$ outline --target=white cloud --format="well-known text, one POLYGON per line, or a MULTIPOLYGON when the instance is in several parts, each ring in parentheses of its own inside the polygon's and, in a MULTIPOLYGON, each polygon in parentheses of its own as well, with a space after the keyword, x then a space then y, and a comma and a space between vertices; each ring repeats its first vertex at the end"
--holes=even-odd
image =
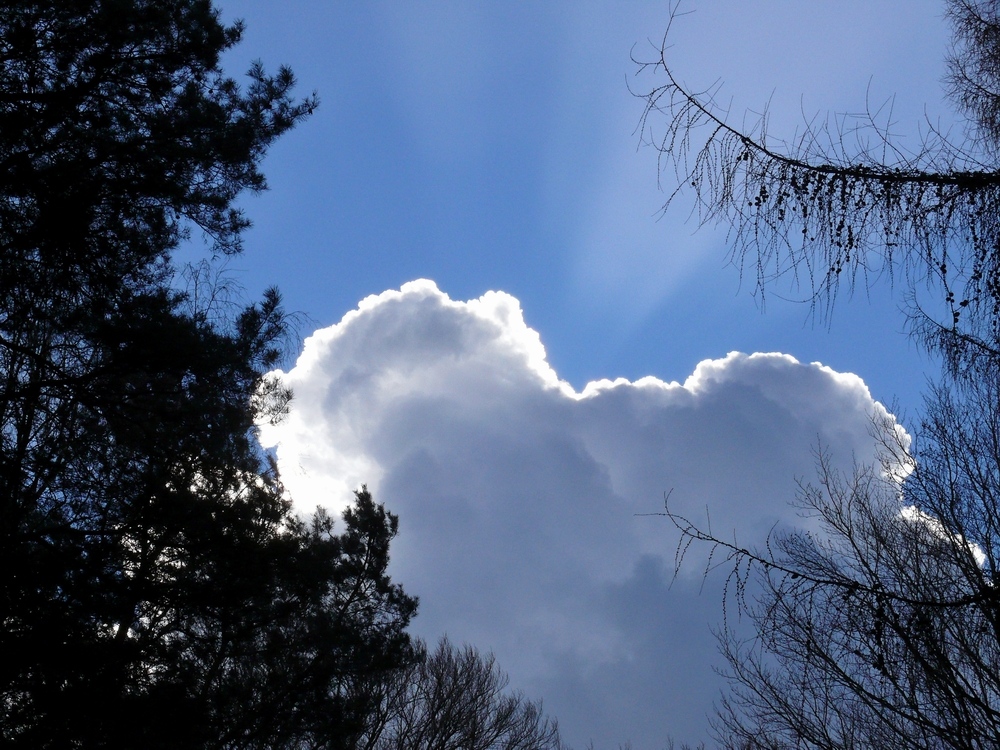
POLYGON ((981 546, 975 542, 967 541, 965 537, 949 530, 939 519, 932 515, 925 513, 915 506, 911 505, 902 508, 900 514, 906 521, 916 524, 921 524, 937 538, 959 545, 966 545, 979 566, 984 566, 987 560, 987 555, 981 546))
POLYGON ((672 489, 671 508, 711 526, 716 534, 749 543, 761 541, 775 525, 797 521, 790 506, 795 478, 812 476, 815 448, 821 443, 846 464, 875 458, 869 415, 880 409, 860 378, 779 354, 739 354, 701 362, 682 384, 651 378, 595 382, 578 393, 549 367, 538 334, 525 325, 517 299, 498 291, 468 302, 452 301, 429 280, 367 298, 338 324, 314 333, 286 380, 296 393, 290 416, 280 426, 264 428, 263 442, 275 446, 286 484, 299 506, 343 506, 363 481, 402 521, 393 556, 393 576, 422 601, 414 632, 434 641, 441 633, 494 651, 516 686, 546 701, 569 741, 580 748, 591 737, 600 748, 631 739, 636 747, 660 747, 668 731, 685 741, 704 737, 705 717, 721 686, 710 665, 717 660, 709 628, 720 621, 719 580, 702 581, 702 569, 694 559, 670 587, 676 534, 664 519, 635 514, 661 511, 664 493, 672 489))

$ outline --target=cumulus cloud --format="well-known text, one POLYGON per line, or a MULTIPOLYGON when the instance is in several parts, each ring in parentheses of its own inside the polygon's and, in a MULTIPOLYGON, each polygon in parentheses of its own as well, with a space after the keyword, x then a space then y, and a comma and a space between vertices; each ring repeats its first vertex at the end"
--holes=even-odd
POLYGON ((653 378, 594 381, 578 392, 549 367, 539 335, 525 324, 517 299, 499 291, 465 302, 453 300, 423 279, 364 300, 338 324, 315 332, 285 379, 296 395, 286 421, 262 428, 264 444, 275 447, 284 480, 298 506, 342 508, 363 482, 402 520, 393 555, 393 576, 422 601, 413 632, 434 641, 442 634, 494 651, 516 686, 545 701, 573 745, 612 746, 630 739, 636 747, 661 747, 668 732, 685 741, 705 737, 706 718, 722 684, 710 667, 718 662, 710 629, 721 621, 720 584, 693 559, 672 582, 676 534, 664 518, 636 515, 661 511, 665 492, 671 491, 671 508, 727 537, 758 543, 777 525, 801 522, 790 507, 795 479, 813 475, 815 449, 821 445, 846 464, 874 459, 875 445, 869 434, 871 414, 883 412, 860 378, 783 354, 733 354, 699 363, 681 384, 653 378))

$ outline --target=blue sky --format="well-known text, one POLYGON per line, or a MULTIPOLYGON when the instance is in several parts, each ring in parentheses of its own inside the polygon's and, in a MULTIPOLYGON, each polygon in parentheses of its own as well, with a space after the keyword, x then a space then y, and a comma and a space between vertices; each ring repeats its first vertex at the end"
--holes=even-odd
MULTIPOLYGON (((558 400, 537 408, 546 418, 528 426, 534 386, 511 392, 489 383, 526 382, 518 343, 537 332, 553 377, 578 395, 591 380, 648 377, 685 384, 702 360, 719 360, 720 382, 742 384, 719 402, 749 414, 767 402, 754 429, 720 416, 729 439, 751 457, 789 413, 797 417, 759 464, 770 467, 762 485, 690 483, 688 498, 700 506, 741 488, 763 509, 753 524, 782 515, 769 494, 791 500, 794 477, 809 471, 809 443, 822 434, 846 452, 871 450, 858 435, 866 402, 856 381, 826 375, 814 398, 850 394, 850 426, 830 427, 830 411, 808 402, 811 386, 788 385, 792 402, 764 387, 765 375, 725 356, 730 352, 779 352, 859 377, 878 401, 897 399, 911 415, 934 365, 902 334, 901 293, 884 284, 839 301, 830 322, 811 319, 807 305, 784 300, 807 291, 776 287, 764 307, 727 259, 726 227, 697 229, 683 196, 661 217, 655 151, 638 146, 642 101, 630 95, 657 82, 637 77, 629 55, 653 56, 666 26, 670 7, 664 2, 429 3, 221 2, 225 20, 246 19, 246 39, 224 62, 234 74, 259 57, 268 68, 290 64, 304 93, 316 89, 322 102, 315 116, 274 146, 264 165, 272 190, 244 202, 255 226, 247 235, 247 251, 229 266, 252 295, 276 283, 290 308, 309 316, 303 334, 335 325, 364 299, 419 279, 434 280, 399 303, 409 317, 394 318, 385 297, 354 319, 352 332, 366 325, 374 351, 400 345, 376 320, 410 341, 425 342, 420 366, 376 355, 367 366, 405 387, 343 385, 356 427, 329 418, 320 428, 298 426, 332 465, 354 467, 324 481, 355 480, 352 470, 367 467, 378 496, 401 513, 401 552, 412 587, 435 580, 415 556, 498 528, 460 526, 419 543, 404 531, 439 488, 441 498, 503 497, 495 482, 488 489, 456 474, 453 464, 463 458, 466 475, 506 476, 498 463, 477 464, 462 445, 498 452, 497 413, 472 397, 513 398, 509 413, 530 440, 580 446, 594 470, 597 493, 620 499, 622 519, 659 503, 664 491, 686 474, 648 469, 675 460, 710 471, 725 459, 709 451, 679 458, 652 433, 644 462, 611 452, 638 450, 626 440, 599 449, 588 436, 596 423, 625 432, 650 428, 640 417, 582 416, 558 400), (453 331, 478 329, 483 320, 458 303, 477 300, 492 289, 509 295, 527 325, 487 352, 453 331), (403 455, 441 468, 417 493, 403 455), (455 387, 448 397, 412 378, 432 371, 455 387), (443 351, 477 365, 453 371, 435 363, 443 351), (460 316, 434 338, 438 307, 460 316), (398 446, 400 461, 387 459, 383 445, 398 446)), ((853 112, 893 99, 895 130, 913 143, 923 117, 948 119, 940 87, 947 36, 939 2, 687 0, 668 55, 681 79, 700 89, 721 80, 735 120, 769 102, 772 132, 792 135, 806 113, 853 112)), ((422 636, 456 623, 452 638, 494 649, 516 685, 547 701, 574 745, 634 740, 637 747, 656 747, 666 727, 685 740, 703 736, 705 702, 645 722, 623 710, 587 724, 603 694, 583 695, 581 685, 608 680, 620 696, 628 684, 654 685, 659 663, 711 652, 709 642, 620 631, 602 661, 579 660, 599 622, 610 634, 633 607, 673 623, 682 606, 663 598, 670 541, 632 530, 619 538, 635 554, 616 563, 629 572, 602 578, 590 565, 553 569, 593 584, 578 591, 608 604, 592 619, 571 607, 539 630, 570 644, 543 674, 482 623, 498 619, 488 611, 478 622, 444 592, 412 590, 424 598, 422 636), (642 662, 644 677, 630 682, 628 665, 642 662), (655 657, 643 658, 640 643, 656 643, 655 657), (633 587, 649 578, 641 604, 633 587)), ((557 508, 585 487, 544 473, 540 447, 525 464, 557 508)), ((303 408, 320 412, 337 399, 304 374, 297 375, 303 408)), ((692 691, 675 680, 657 689, 665 701, 692 691)), ((806 384, 820 371, 786 365, 806 384)), ((706 629, 701 620, 675 626, 676 633, 706 629)), ((359 347, 340 351, 362 370, 359 347)), ((497 575, 485 559, 467 569, 497 575)), ((696 600, 711 621, 711 598, 696 600)), ((713 426, 716 412, 705 406, 705 426, 713 426)), ((308 460, 286 460, 290 475, 308 460)), ((568 530, 553 547, 575 540, 568 530)), ((340 327, 336 342, 355 335, 340 327)), ((705 678, 703 696, 718 688, 705 678)), ((525 623, 540 615, 526 606, 525 623)))
MULTIPOLYGON (((642 102, 629 95, 627 81, 642 89, 629 54, 649 55, 667 25, 667 3, 303 3, 229 2, 222 5, 225 17, 246 19, 247 37, 226 62, 236 72, 254 58, 292 65, 303 92, 317 90, 323 103, 315 116, 276 145, 265 165, 272 190, 245 203, 257 227, 248 236, 248 253, 233 263, 252 292, 277 282, 290 304, 321 324, 333 323, 363 297, 420 277, 432 278, 453 297, 467 299, 498 288, 517 296, 561 375, 578 386, 595 377, 684 376, 694 361, 735 350, 778 350, 862 374, 879 398, 918 402, 926 361, 898 332, 903 322, 884 289, 837 308, 831 329, 810 320, 806 306, 770 298, 764 315, 735 268, 726 266, 725 231, 695 228, 683 199, 662 219, 654 151, 637 148, 642 102)), ((683 79, 700 88, 721 79, 735 115, 771 102, 773 131, 793 133, 803 112, 856 112, 895 93, 898 131, 912 134, 923 115, 948 115, 939 92, 947 34, 936 0, 899 4, 855 2, 689 2, 681 8, 693 11, 678 22, 670 56, 683 79)))

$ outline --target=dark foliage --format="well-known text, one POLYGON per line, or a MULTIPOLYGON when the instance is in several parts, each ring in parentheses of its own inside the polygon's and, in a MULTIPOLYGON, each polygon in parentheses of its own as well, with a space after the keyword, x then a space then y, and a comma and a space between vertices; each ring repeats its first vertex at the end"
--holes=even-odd
POLYGON ((308 115, 316 100, 293 101, 291 71, 268 75, 256 64, 243 88, 218 69, 219 55, 239 41, 240 27, 223 27, 210 1, 65 0, 6 4, 0 11, 0 365, 0 710, 0 736, 6 747, 350 747, 371 701, 359 687, 374 674, 408 662, 412 653, 404 630, 416 604, 387 578, 388 545, 398 522, 362 491, 338 535, 322 513, 307 524, 294 517, 272 466, 256 444, 255 421, 280 415, 289 395, 265 374, 278 360, 287 325, 276 290, 246 309, 215 309, 200 296, 178 290, 170 253, 189 236, 209 238, 213 254, 238 252, 247 221, 232 203, 240 193, 265 188, 258 164, 272 141, 308 115))

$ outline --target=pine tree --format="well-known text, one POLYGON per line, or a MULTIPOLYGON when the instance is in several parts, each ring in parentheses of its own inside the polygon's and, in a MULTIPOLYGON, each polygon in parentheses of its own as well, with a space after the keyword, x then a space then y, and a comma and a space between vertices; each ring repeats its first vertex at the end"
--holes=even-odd
POLYGON ((270 76, 256 63, 243 87, 219 70, 219 56, 239 42, 241 26, 224 27, 210 1, 54 0, 9 4, 0 9, 0 420, 0 672, 0 736, 9 747, 348 747, 366 709, 365 678, 411 659, 405 628, 417 604, 386 576, 388 546, 398 522, 362 491, 340 534, 322 513, 305 522, 294 515, 272 464, 256 443, 256 421, 279 415, 289 394, 264 374, 277 363, 288 326, 276 290, 242 310, 212 304, 184 289, 170 256, 184 240, 208 238, 212 261, 239 251, 247 220, 233 204, 238 195, 267 186, 258 166, 269 145, 314 110, 316 98, 292 99, 293 75, 286 68, 270 76))

